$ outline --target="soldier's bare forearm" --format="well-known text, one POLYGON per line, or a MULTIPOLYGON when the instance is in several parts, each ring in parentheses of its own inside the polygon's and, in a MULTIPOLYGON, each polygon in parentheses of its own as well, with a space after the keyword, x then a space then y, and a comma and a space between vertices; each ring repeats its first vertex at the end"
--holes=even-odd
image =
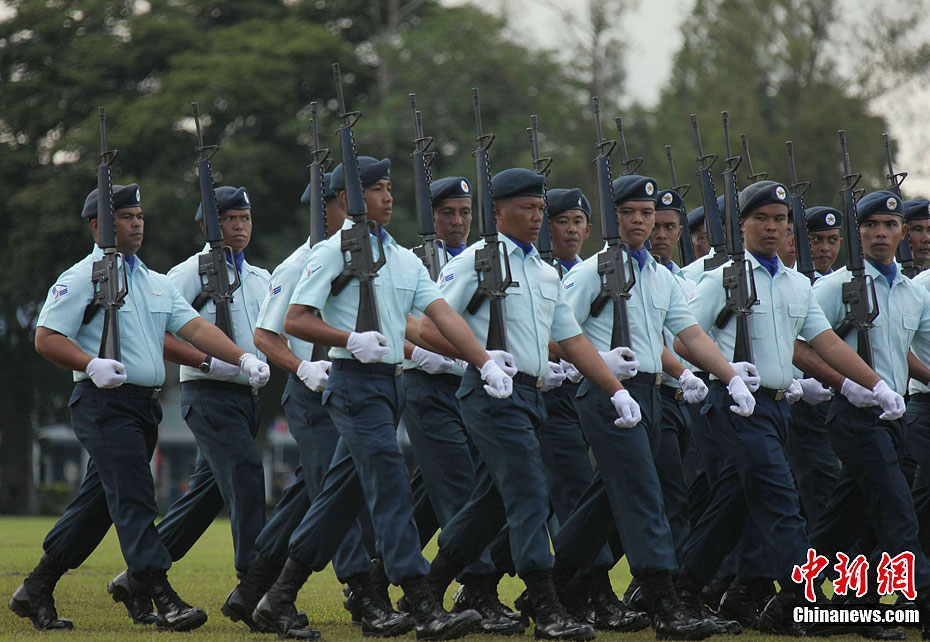
POLYGON ((279 367, 289 372, 296 374, 301 361, 290 349, 287 342, 287 338, 283 335, 263 328, 256 328, 253 337, 253 341, 257 349, 264 353, 270 361, 279 367))

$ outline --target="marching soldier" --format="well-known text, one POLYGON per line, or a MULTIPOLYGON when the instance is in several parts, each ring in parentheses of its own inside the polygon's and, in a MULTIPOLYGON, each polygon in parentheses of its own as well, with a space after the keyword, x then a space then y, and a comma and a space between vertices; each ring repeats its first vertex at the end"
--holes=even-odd
MULTIPOLYGON (((706 214, 703 207, 697 207, 688 214, 689 228, 691 228, 693 245, 696 238, 698 244, 706 246, 707 252, 704 258, 710 258, 716 254, 716 250, 709 245, 709 236, 707 231, 705 218, 706 214)), ((700 279, 701 275, 704 271, 704 260, 696 260, 687 266, 682 267, 683 276, 689 280, 696 283, 700 279)), ((717 197, 717 208, 719 212, 724 212, 724 196, 722 195, 717 197)), ((695 255, 699 256, 698 247, 699 246, 695 245, 695 255)))
MULTIPOLYGON (((269 370, 258 358, 233 344, 220 330, 197 315, 166 276, 150 271, 136 254, 142 245, 144 224, 138 185, 112 186, 117 248, 128 274, 128 292, 119 313, 122 360, 90 357, 99 350, 104 316, 98 312, 86 323, 81 323, 95 295, 91 277, 92 264, 104 255, 99 245, 92 253, 61 275, 51 289, 37 322, 36 351, 61 367, 74 371, 75 387, 69 402, 73 430, 91 458, 81 489, 45 539, 43 559, 13 595, 9 606, 17 615, 29 618, 38 629, 72 629, 72 621, 58 618, 52 594, 57 581, 69 568, 77 568, 91 553, 114 523, 127 566, 127 593, 114 592, 114 599, 125 602, 133 615, 137 603, 129 592, 156 606, 155 624, 158 629, 183 631, 200 627, 207 619, 205 612, 182 601, 169 584, 166 573, 172 558, 153 524, 157 514, 150 463, 162 414, 157 398, 164 380, 163 347, 165 331, 176 333, 202 351, 237 367, 251 384, 259 386, 267 382, 269 370)), ((97 189, 87 196, 82 213, 97 241, 97 189)), ((176 356, 165 351, 165 357, 173 360, 176 356)))
POLYGON ((905 220, 908 230, 908 234, 913 253, 915 267, 920 271, 925 270, 930 263, 930 200, 923 198, 904 201, 905 220))
POLYGON ((778 257, 787 268, 794 269, 796 264, 797 256, 796 252, 793 220, 790 217, 787 222, 787 231, 784 243, 777 253, 778 257))
POLYGON ((807 221, 808 235, 817 278, 831 274, 842 243, 840 231, 843 220, 843 213, 831 207, 816 206, 807 209, 805 213, 807 221))
POLYGON ((692 244, 695 254, 695 260, 702 259, 710 253, 710 246, 704 218, 705 215, 703 205, 691 210, 688 214, 688 232, 691 236, 692 244))

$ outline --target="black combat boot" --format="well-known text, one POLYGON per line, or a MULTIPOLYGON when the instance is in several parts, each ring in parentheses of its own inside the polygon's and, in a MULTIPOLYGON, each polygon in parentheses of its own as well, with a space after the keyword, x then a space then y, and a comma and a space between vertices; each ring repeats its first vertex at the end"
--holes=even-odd
POLYGON ((449 613, 442 608, 431 592, 429 582, 425 576, 408 578, 402 582, 405 600, 416 623, 416 636, 418 640, 449 640, 463 637, 480 626, 481 616, 477 611, 469 609, 458 613, 449 613))
POLYGON ((535 571, 521 576, 527 587, 528 596, 533 605, 534 633, 536 639, 591 640, 596 637, 595 629, 590 624, 578 622, 566 612, 558 597, 549 571, 535 571))
POLYGON ((807 600, 801 587, 792 587, 788 589, 783 589, 769 600, 761 612, 759 620, 759 630, 764 633, 795 637, 823 637, 848 634, 854 632, 844 625, 822 624, 802 624, 794 621, 793 614, 795 607, 802 606, 812 607, 830 604, 824 596, 819 586, 815 586, 816 602, 812 603, 807 600))
POLYGON ((257 626, 275 631, 281 639, 318 639, 321 632, 309 626, 301 624, 295 605, 297 594, 311 573, 311 569, 293 558, 289 557, 273 585, 260 600, 252 613, 252 620, 257 626))
POLYGON ((717 612, 723 595, 731 584, 735 579, 734 574, 727 574, 725 575, 718 575, 708 584, 701 590, 703 603, 713 612, 717 612))
POLYGON ((556 559, 550 575, 552 583, 556 590, 556 595, 564 610, 575 620, 579 622, 593 625, 595 616, 594 611, 590 604, 590 587, 587 579, 580 579, 575 568, 567 565, 556 559))
POLYGON ((363 635, 377 637, 392 637, 406 633, 414 628, 415 622, 411 616, 394 611, 389 604, 382 601, 377 589, 371 580, 369 573, 363 573, 358 575, 347 578, 346 599, 343 606, 352 614, 353 622, 357 620, 361 626, 363 635))
POLYGON ((645 600, 651 605, 653 626, 658 640, 700 640, 716 633, 718 628, 714 622, 697 618, 689 614, 680 599, 670 573, 664 569, 640 575, 645 600))
POLYGON ((759 615, 762 609, 757 607, 757 601, 751 584, 742 582, 738 579, 734 579, 720 600, 718 612, 718 616, 737 621, 745 629, 759 629, 759 615))
POLYGON ((149 625, 154 624, 157 618, 152 600, 142 589, 141 580, 132 576, 128 570, 122 572, 110 581, 107 586, 107 591, 116 603, 123 603, 134 624, 149 625))
POLYGON ((252 613, 261 598, 272 586, 280 573, 281 567, 270 559, 259 555, 255 559, 246 573, 237 574, 240 580, 239 584, 230 592, 221 608, 221 612, 234 622, 242 622, 247 625, 252 632, 263 632, 267 633, 276 632, 273 628, 267 629, 256 624, 252 618, 252 613))
POLYGON ((471 609, 481 614, 480 631, 487 634, 507 636, 524 633, 526 626, 517 619, 510 618, 505 614, 503 606, 499 600, 496 589, 496 577, 489 576, 467 575, 462 578, 462 585, 454 595, 452 613, 458 613, 471 609))
POLYGON ((435 600, 440 608, 443 608, 444 596, 449 586, 455 578, 463 569, 463 565, 447 557, 440 551, 432 561, 430 565, 430 571, 427 580, 429 593, 435 600))
POLYGON ((157 614, 155 625, 158 630, 177 631, 190 631, 203 625, 207 620, 207 615, 203 610, 189 605, 180 598, 170 585, 165 571, 151 571, 140 574, 143 591, 154 603, 157 614))
POLYGON ((703 600, 704 593, 702 583, 686 571, 682 571, 676 583, 676 587, 680 600, 688 614, 695 619, 712 621, 715 625, 717 634, 730 634, 735 635, 742 633, 742 627, 738 621, 718 616, 707 608, 703 600))
POLYGON ((607 571, 594 572, 590 577, 590 602, 594 612, 594 627, 599 630, 622 632, 633 632, 642 630, 650 626, 650 618, 646 613, 632 610, 620 601, 613 590, 607 571))
POLYGON ((641 581, 637 578, 633 576, 622 598, 622 602, 627 606, 633 610, 647 613, 651 617, 651 610, 645 599, 645 594, 643 590, 641 581))
POLYGON ((372 584, 383 602, 390 604, 390 599, 389 592, 390 582, 386 575, 382 558, 376 558, 372 566, 370 573, 372 584))
POLYGON ((37 630, 73 630, 73 621, 59 618, 54 604, 53 593, 56 583, 68 569, 51 556, 44 554, 39 563, 33 571, 15 591, 9 603, 9 609, 19 616, 30 619, 37 630))

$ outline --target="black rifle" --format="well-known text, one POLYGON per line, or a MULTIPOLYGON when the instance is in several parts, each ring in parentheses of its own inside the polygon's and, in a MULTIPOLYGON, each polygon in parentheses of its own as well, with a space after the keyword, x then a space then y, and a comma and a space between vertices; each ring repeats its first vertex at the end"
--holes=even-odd
MULTIPOLYGON (((310 219, 310 247, 326 239, 327 231, 327 225, 324 196, 324 174, 332 164, 332 160, 329 148, 321 148, 319 141, 317 110, 317 102, 311 102, 311 162, 309 166, 310 176, 310 199, 309 203, 310 219)), ((312 361, 328 360, 329 347, 315 342, 311 356, 312 361)))
POLYGON ((812 284, 816 279, 816 272, 813 261, 805 214, 806 209, 803 200, 803 195, 811 185, 809 181, 799 182, 797 178, 792 141, 786 141, 786 145, 789 163, 791 183, 789 187, 790 191, 796 254, 796 269, 809 278, 812 284))
POLYGON ((491 187, 488 150, 494 140, 494 134, 483 134, 480 112, 480 101, 478 88, 473 88, 473 102, 477 134, 476 138, 477 146, 473 154, 476 160, 476 194, 479 229, 479 234, 485 242, 485 246, 475 251, 475 268, 478 280, 478 286, 466 309, 468 313, 474 315, 486 299, 490 303, 489 324, 486 346, 487 350, 507 350, 506 316, 504 302, 508 287, 519 284, 512 281, 509 258, 504 242, 498 238, 491 187))
POLYGON ((622 125, 622 120, 619 116, 615 118, 615 124, 617 128, 619 136, 620 147, 623 158, 620 162, 624 169, 621 175, 628 175, 635 174, 638 169, 641 165, 643 161, 643 157, 630 158, 628 154, 625 138, 622 125))
POLYGON ((678 184, 676 172, 672 156, 672 149, 670 145, 666 145, 665 149, 669 164, 671 178, 673 185, 672 190, 679 194, 682 200, 681 222, 682 230, 679 240, 679 250, 682 267, 694 262, 696 259, 689 228, 687 216, 687 210, 684 204, 684 197, 690 192, 691 184, 678 184))
POLYGON ((752 265, 746 257, 741 235, 736 175, 736 171, 742 160, 740 156, 730 156, 728 115, 725 110, 722 115, 726 155, 726 168, 723 174, 727 233, 726 253, 732 258, 732 263, 723 269, 723 285, 726 291, 726 304, 714 323, 719 328, 724 328, 734 314, 736 315, 736 332, 733 358, 734 362, 753 362, 752 340, 750 328, 750 318, 752 307, 758 303, 752 265))
POLYGON ((236 262, 232 259, 232 267, 235 277, 234 282, 230 284, 227 269, 226 252, 233 259, 232 249, 224 245, 217 207, 210 160, 218 150, 217 145, 204 146, 199 116, 198 105, 195 101, 192 105, 198 143, 196 150, 198 157, 196 164, 199 177, 202 213, 205 239, 210 247, 207 253, 199 255, 198 271, 203 285, 201 291, 192 302, 192 307, 198 311, 211 299, 215 305, 215 325, 223 331, 231 340, 235 341, 231 307, 233 300, 233 292, 239 288, 241 283, 236 262))
POLYGON ((768 177, 768 172, 763 172, 755 173, 753 169, 749 148, 748 138, 745 134, 741 134, 740 137, 742 146, 744 153, 743 157, 746 161, 748 170, 747 177, 752 183, 755 183, 764 180, 768 177))
POLYGON ((726 241, 721 221, 721 217, 714 190, 711 169, 717 159, 717 154, 704 154, 696 114, 690 114, 691 122, 696 138, 698 168, 697 173, 700 183, 704 212, 705 224, 710 244, 714 250, 714 255, 704 259, 704 271, 710 271, 727 262, 729 258, 726 253, 726 241))
POLYGON ((101 144, 100 163, 97 167, 97 184, 98 202, 97 211, 98 231, 97 244, 103 251, 103 257, 92 264, 92 281, 94 288, 94 298, 84 311, 83 324, 89 323, 100 309, 104 309, 104 320, 98 357, 116 360, 121 359, 118 313, 128 293, 128 276, 126 266, 117 249, 115 218, 112 199, 111 165, 118 155, 118 150, 107 150, 104 107, 100 107, 98 112, 101 144), (120 279, 120 265, 122 261, 122 279, 120 279))
POLYGON ((417 109, 415 93, 410 93, 409 98, 414 124, 414 149, 412 153, 416 213, 418 224, 418 232, 422 241, 421 245, 413 248, 414 253, 419 257, 426 267, 432 280, 436 280, 441 269, 440 250, 436 235, 436 231, 430 191, 430 167, 436 153, 429 150, 434 138, 423 136, 422 115, 417 109))
MULTIPOLYGON (((541 258, 545 262, 553 266, 557 271, 560 278, 564 275, 561 263, 558 258, 553 256, 550 227, 549 226, 547 191, 544 181, 543 196, 544 200, 543 209, 543 217, 536 245, 541 258)), ((552 161, 552 157, 540 157, 538 142, 538 119, 536 115, 531 115, 531 127, 526 129, 530 144, 533 167, 534 171, 546 178, 549 174, 552 161)))
POLYGON ((849 157, 847 152, 845 130, 839 130, 839 134, 844 172, 843 178, 844 184, 840 192, 843 202, 844 226, 847 248, 846 268, 852 275, 851 280, 842 285, 842 298, 846 313, 845 319, 835 331, 843 339, 854 329, 857 333, 858 354, 869 367, 873 367, 874 361, 870 331, 879 312, 873 277, 866 272, 858 226, 855 187, 861 178, 861 174, 851 172, 849 157))
MULTIPOLYGON (((896 249, 896 258, 901 266, 902 273, 909 278, 913 278, 916 273, 914 262, 912 249, 908 234, 905 234, 899 243, 896 249)), ((907 176, 907 172, 902 172, 896 173, 894 170, 888 134, 884 133, 882 136, 886 157, 888 169, 889 190, 893 192, 900 201, 902 198, 900 186, 907 176)))
POLYGON ((608 302, 613 302, 613 318, 610 348, 623 347, 631 347, 630 332, 627 310, 627 302, 631 296, 631 290, 635 283, 635 274, 632 255, 628 246, 622 242, 613 195, 609 161, 609 156, 616 146, 616 141, 606 141, 603 137, 600 120, 598 97, 594 96, 591 101, 596 129, 596 147, 597 155, 594 161, 596 167, 598 190, 598 199, 602 229, 602 237, 607 243, 607 248, 598 255, 598 271, 601 281, 601 290, 590 306, 590 316, 598 317, 608 302))
POLYGON ((344 270, 331 284, 331 294, 336 297, 355 278, 359 283, 359 305, 356 323, 356 332, 377 331, 381 329, 374 283, 378 270, 386 263, 380 225, 368 220, 352 128, 361 116, 359 111, 348 112, 345 105, 339 63, 334 63, 333 69, 339 107, 338 118, 342 121, 338 130, 340 138, 346 194, 346 212, 353 222, 353 227, 341 230, 341 249, 344 254, 348 251, 349 257, 345 262, 344 270), (380 256, 375 261, 371 245, 371 232, 375 232, 380 256))

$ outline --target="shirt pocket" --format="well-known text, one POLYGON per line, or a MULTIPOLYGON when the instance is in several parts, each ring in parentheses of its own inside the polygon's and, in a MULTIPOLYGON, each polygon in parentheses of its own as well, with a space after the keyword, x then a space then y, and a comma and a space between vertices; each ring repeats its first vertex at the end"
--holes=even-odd
POLYGON ((538 284, 538 289, 540 300, 536 310, 539 320, 550 326, 554 316, 554 310, 558 300, 558 296, 559 284, 543 282, 538 284))
POLYGON ((656 319, 659 326, 663 325, 669 309, 669 296, 665 293, 653 293, 651 296, 651 301, 652 307, 655 311, 656 319))
POLYGON ((920 316, 911 314, 902 314, 902 325, 909 335, 913 335, 919 329, 920 323, 920 316))
POLYGON ((156 331, 163 333, 167 326, 168 320, 171 314, 173 307, 171 299, 165 295, 160 296, 154 296, 147 301, 147 306, 152 316, 153 323, 156 331))
POLYGON ((411 310, 417 286, 417 274, 399 273, 401 274, 392 274, 392 278, 393 284, 398 301, 401 307, 401 311, 408 314, 411 310))

